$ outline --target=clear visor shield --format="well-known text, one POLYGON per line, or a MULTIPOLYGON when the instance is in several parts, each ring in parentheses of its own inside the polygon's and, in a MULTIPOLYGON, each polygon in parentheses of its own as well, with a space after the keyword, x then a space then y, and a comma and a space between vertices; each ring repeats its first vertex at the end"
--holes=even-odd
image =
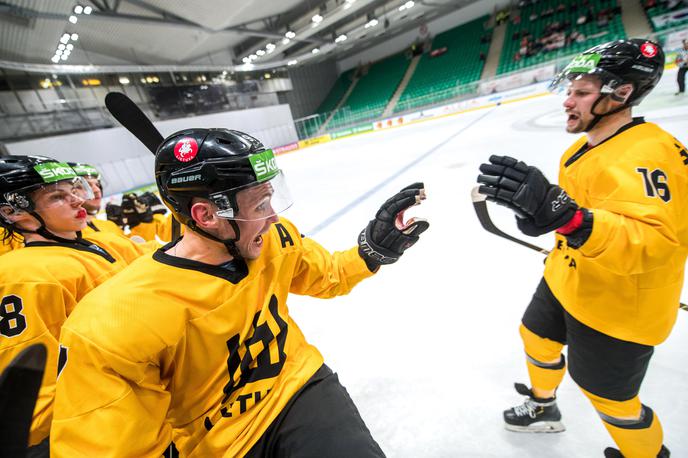
POLYGON ((549 85, 548 90, 555 94, 566 94, 574 81, 586 79, 595 79, 601 83, 600 93, 604 95, 610 94, 614 92, 621 82, 617 76, 597 66, 600 60, 600 55, 595 53, 589 54, 582 54, 573 59, 560 73, 556 75, 549 85))
POLYGON ((98 197, 102 197, 103 193, 103 188, 104 184, 102 179, 100 178, 88 176, 89 177, 83 177, 90 186, 94 195, 94 198, 98 197))
POLYGON ((267 219, 283 212, 294 204, 282 171, 269 180, 255 184, 211 194, 210 199, 218 208, 217 215, 223 218, 239 221, 253 221, 267 219))
POLYGON ((94 197, 91 187, 83 177, 72 178, 38 186, 34 186, 6 193, 4 195, 5 200, 11 205, 13 209, 22 211, 30 208, 33 202, 33 209, 40 210, 60 206, 65 204, 70 205, 88 200, 95 198, 94 197))

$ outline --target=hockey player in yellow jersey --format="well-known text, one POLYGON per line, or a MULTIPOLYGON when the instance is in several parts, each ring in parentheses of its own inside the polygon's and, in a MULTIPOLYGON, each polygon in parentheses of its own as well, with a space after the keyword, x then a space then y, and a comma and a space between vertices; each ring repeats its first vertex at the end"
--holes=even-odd
POLYGON ((87 225, 82 234, 87 235, 93 232, 108 231, 120 235, 125 235, 121 228, 111 221, 97 218, 97 215, 101 208, 103 193, 103 186, 100 173, 96 168, 89 164, 81 163, 68 162, 77 175, 83 177, 92 188, 93 198, 84 202, 83 207, 87 212, 87 225))
POLYGON ((48 451, 48 441, 58 361, 58 339, 61 325, 80 299, 89 291, 124 268, 129 263, 149 249, 136 244, 122 236, 104 232, 94 233, 87 238, 80 237, 80 231, 86 226, 87 214, 82 204, 93 197, 90 186, 66 164, 42 156, 9 156, 0 158, 0 224, 9 235, 20 234, 25 240, 26 247, 0 256, 0 372, 19 353, 28 346, 41 342, 46 346, 48 358, 41 388, 34 412, 29 438, 33 456, 45 456, 48 451))
POLYGON ((425 198, 422 182, 411 185, 389 199, 359 236, 357 247, 332 254, 300 232, 291 222, 277 215, 292 203, 272 152, 248 134, 224 129, 192 129, 173 134, 163 142, 156 153, 156 181, 164 202, 187 229, 183 237, 158 250, 151 259, 142 259, 82 300, 62 330, 61 342, 65 356, 58 381, 55 416, 51 432, 52 457, 157 457, 176 448, 183 457, 384 457, 336 375, 326 366, 319 351, 307 342, 289 313, 286 301, 289 293, 328 298, 346 293, 385 264, 395 262, 429 225, 425 220, 403 221, 403 211, 425 198))
POLYGON ((494 156, 480 167, 480 193, 516 212, 519 230, 534 237, 556 230, 556 244, 546 261, 544 276, 523 317, 520 328, 532 388, 517 383, 517 391, 527 397, 525 403, 504 412, 506 428, 515 431, 556 432, 564 429, 554 395, 567 367, 561 348, 568 344, 568 371, 595 408, 619 449, 610 447, 603 452, 607 458, 635 458, 668 457, 658 416, 637 397, 655 345, 664 342, 676 320, 688 246, 688 154, 681 143, 655 124, 633 117, 631 111, 656 85, 663 73, 664 55, 659 45, 645 39, 619 40, 594 47, 575 58, 553 81, 552 88, 565 88, 566 131, 570 133, 585 133, 565 152, 560 161, 559 185, 550 184, 538 169, 506 156, 494 156))

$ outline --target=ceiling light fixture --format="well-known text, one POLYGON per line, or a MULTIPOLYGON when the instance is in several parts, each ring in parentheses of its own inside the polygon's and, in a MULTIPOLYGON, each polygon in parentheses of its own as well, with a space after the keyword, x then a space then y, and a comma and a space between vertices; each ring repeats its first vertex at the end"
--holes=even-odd
POLYGON ((409 0, 398 8, 399 11, 404 11, 404 10, 412 8, 415 4, 413 0, 409 0))

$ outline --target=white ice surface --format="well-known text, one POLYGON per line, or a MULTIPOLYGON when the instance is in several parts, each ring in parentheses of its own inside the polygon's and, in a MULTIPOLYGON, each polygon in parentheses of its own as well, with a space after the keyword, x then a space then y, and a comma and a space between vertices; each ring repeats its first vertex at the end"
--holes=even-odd
MULTIPOLYGON (((548 96, 314 146, 278 158, 297 203, 285 214, 297 227, 332 251, 353 247, 357 236, 384 200, 409 183, 424 181, 429 199, 408 213, 429 219, 431 227, 397 264, 386 267, 346 296, 327 301, 291 295, 289 307, 309 341, 320 349, 328 365, 338 372, 377 441, 389 457, 601 457, 604 448, 613 444, 596 413, 567 374, 557 394, 567 431, 561 434, 531 435, 504 431, 501 411, 523 400, 513 389, 513 381, 529 382, 517 326, 543 271, 542 255, 485 232, 476 219, 469 196, 481 163, 492 154, 508 154, 541 168, 551 181, 556 181, 559 156, 577 137, 564 132, 563 97, 548 96)), ((643 402, 654 409, 663 424, 666 443, 676 457, 688 457, 688 312, 681 311, 671 337, 657 348, 640 394, 643 402)), ((688 98, 675 97, 675 72, 668 72, 659 87, 634 113, 659 124, 688 145, 688 98)), ((509 212, 490 203, 490 210, 497 225, 522 238, 509 212)), ((551 235, 533 241, 551 247, 551 235)))

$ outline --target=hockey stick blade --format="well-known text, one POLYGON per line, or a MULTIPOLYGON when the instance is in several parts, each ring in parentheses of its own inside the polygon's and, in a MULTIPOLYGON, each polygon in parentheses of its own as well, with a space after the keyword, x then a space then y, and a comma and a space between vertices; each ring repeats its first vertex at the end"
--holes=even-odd
POLYGON ((546 255, 548 255, 550 251, 514 237, 496 227, 492 221, 487 210, 487 203, 486 196, 479 194, 478 187, 472 188, 471 196, 475 212, 482 227, 487 231, 493 234, 501 237, 546 255))
POLYGON ((41 384, 45 367, 47 355, 46 347, 42 344, 34 344, 23 350, 14 358, 0 375, 0 427, 3 431, 0 435, 0 456, 25 456, 36 402, 41 384))
MULTIPOLYGON (((164 138, 150 120, 135 103, 124 94, 117 92, 109 92, 105 98, 105 104, 109 112, 153 154, 155 155, 158 147, 163 143, 164 138)), ((171 221, 172 233, 172 240, 179 238, 181 231, 180 223, 173 217, 171 221)))
MULTIPOLYGON (((514 237, 502 231, 494 225, 489 215, 487 208, 487 203, 486 196, 479 193, 477 186, 472 189, 471 196, 476 214, 483 228, 487 231, 523 246, 530 248, 543 254, 548 255, 549 251, 514 237)), ((688 304, 679 303, 679 307, 681 310, 688 311, 688 304)))
POLYGON ((105 98, 105 104, 109 112, 154 155, 159 145, 163 142, 164 138, 148 118, 135 103, 124 94, 117 92, 109 92, 105 98))

